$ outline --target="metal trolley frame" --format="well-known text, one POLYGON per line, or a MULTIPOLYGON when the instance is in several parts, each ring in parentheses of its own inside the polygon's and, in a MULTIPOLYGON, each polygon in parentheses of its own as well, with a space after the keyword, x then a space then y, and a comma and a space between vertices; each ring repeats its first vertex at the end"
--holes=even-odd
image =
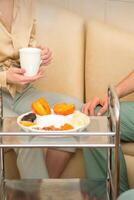
MULTIPOLYGON (((109 133, 100 133, 104 136, 109 135, 109 143, 107 144, 94 144, 81 144, 77 143, 73 144, 72 143, 68 144, 59 144, 61 145, 42 143, 44 144, 4 144, 3 141, 3 137, 6 136, 11 136, 11 133, 7 132, 2 132, 3 114, 3 109, 2 88, 0 92, 1 100, 1 102, 0 100, 1 106, 0 105, 1 110, 0 115, 1 113, 0 120, 1 127, 0 138, 0 164, 1 170, 0 168, 1 186, 1 200, 5 200, 5 192, 4 188, 5 180, 5 173, 4 152, 4 148, 12 147, 17 148, 24 148, 29 147, 27 148, 52 147, 80 147, 80 148, 84 147, 88 147, 88 148, 92 147, 96 148, 97 147, 107 148, 107 199, 110 200, 116 200, 118 195, 119 195, 119 185, 120 163, 119 159, 120 137, 120 106, 119 101, 114 88, 113 86, 109 86, 108 89, 108 118, 110 130, 109 133)), ((14 132, 13 131, 12 136, 34 136, 32 135, 37 136, 43 135, 43 133, 34 133, 18 132, 14 132)), ((90 134, 90 136, 93 135, 99 135, 101 134, 99 133, 83 132, 81 133, 77 132, 75 133, 71 133, 71 136, 79 137, 80 136, 84 137, 90 134)), ((70 136, 70 133, 51 133, 55 136, 65 136, 65 134, 70 136)), ((45 132, 44 136, 48 135, 45 132)))

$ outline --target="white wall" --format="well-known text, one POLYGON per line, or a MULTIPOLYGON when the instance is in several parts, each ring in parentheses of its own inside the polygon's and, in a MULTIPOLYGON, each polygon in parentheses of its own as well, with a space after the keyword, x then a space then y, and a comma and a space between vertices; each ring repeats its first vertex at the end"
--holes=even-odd
POLYGON ((119 27, 129 31, 134 32, 134 0, 45 0, 45 1, 54 3, 58 5, 66 8, 76 12, 81 15, 85 18, 87 19, 90 17, 92 17, 103 20, 110 23, 115 25, 119 27))

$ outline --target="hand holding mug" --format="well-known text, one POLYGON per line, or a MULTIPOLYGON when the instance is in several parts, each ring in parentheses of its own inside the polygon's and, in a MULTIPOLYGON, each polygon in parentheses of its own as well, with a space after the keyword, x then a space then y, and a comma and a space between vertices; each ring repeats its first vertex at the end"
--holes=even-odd
POLYGON ((29 83, 33 82, 43 77, 43 74, 41 70, 39 70, 37 74, 33 76, 25 76, 25 70, 21 68, 11 67, 6 71, 6 77, 7 83, 19 84, 20 85, 25 85, 29 83))
POLYGON ((43 64, 41 65, 46 65, 50 64, 50 63, 52 59, 52 54, 50 50, 47 48, 42 47, 38 48, 23 48, 19 50, 20 56, 20 62, 21 68, 25 69, 25 75, 28 76, 33 76, 37 74, 39 70, 40 65, 43 64))
POLYGON ((50 64, 52 59, 52 52, 48 49, 50 48, 44 47, 40 47, 41 51, 41 57, 42 63, 41 64, 46 66, 50 64))

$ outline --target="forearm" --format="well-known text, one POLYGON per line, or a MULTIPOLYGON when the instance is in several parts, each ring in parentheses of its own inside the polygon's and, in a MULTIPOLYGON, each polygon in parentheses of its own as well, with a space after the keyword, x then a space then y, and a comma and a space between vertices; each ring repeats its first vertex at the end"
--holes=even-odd
POLYGON ((126 96, 129 94, 133 93, 134 91, 134 71, 131 72, 131 73, 120 82, 116 85, 116 91, 119 98, 126 96))

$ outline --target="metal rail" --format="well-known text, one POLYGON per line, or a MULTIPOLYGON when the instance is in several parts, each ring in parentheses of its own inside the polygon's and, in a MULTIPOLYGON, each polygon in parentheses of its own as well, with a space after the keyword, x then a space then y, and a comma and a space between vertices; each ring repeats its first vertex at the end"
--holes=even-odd
POLYGON ((120 146, 120 105, 119 100, 114 87, 113 86, 109 86, 108 89, 108 103, 109 119, 111 130, 115 132, 114 143, 115 143, 114 154, 114 159, 113 157, 114 163, 114 173, 112 170, 112 151, 109 149, 110 156, 109 161, 108 167, 114 175, 113 179, 110 178, 111 183, 110 184, 114 186, 112 188, 111 186, 111 198, 112 200, 116 200, 119 194, 119 186, 120 168, 120 160, 119 156, 120 146), (113 188, 114 187, 114 190, 113 188))

